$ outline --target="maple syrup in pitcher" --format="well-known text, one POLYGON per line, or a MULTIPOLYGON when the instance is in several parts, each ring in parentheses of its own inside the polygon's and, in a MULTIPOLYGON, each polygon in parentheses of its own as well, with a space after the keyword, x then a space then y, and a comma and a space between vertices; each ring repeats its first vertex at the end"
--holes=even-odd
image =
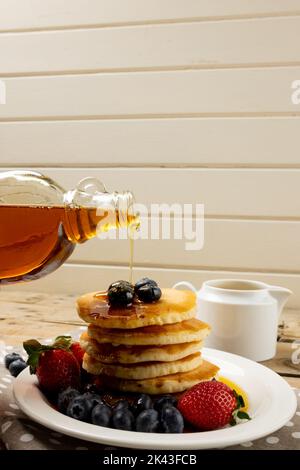
MULTIPOLYGON (((134 197, 130 192, 118 193, 108 193, 102 183, 92 178, 88 178, 80 182, 76 189, 66 192, 51 180, 36 172, 22 171, 0 173, 0 284, 38 279, 52 272, 62 265, 71 254, 78 243, 82 243, 96 236, 100 233, 113 229, 128 227, 130 235, 134 229, 138 227, 138 217, 133 212, 134 197)), ((132 258, 130 264, 132 278, 132 258)))

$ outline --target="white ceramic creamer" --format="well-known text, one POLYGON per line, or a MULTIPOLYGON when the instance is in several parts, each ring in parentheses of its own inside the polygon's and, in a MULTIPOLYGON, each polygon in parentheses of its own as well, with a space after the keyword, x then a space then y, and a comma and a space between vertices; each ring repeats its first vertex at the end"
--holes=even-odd
POLYGON ((287 289, 255 281, 227 279, 205 281, 199 291, 191 283, 183 281, 178 283, 173 287, 189 288, 197 294, 198 304, 198 318, 211 325, 212 330, 205 342, 205 346, 211 347, 240 355, 256 361, 263 361, 274 357, 276 353, 277 333, 279 318, 286 301, 292 292, 287 289))

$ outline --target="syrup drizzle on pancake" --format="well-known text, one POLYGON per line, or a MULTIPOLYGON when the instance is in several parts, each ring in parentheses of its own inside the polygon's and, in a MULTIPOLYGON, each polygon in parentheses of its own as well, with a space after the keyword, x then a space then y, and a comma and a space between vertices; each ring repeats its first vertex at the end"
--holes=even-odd
POLYGON ((106 290, 82 296, 78 301, 79 310, 83 309, 88 310, 87 315, 93 319, 100 318, 105 319, 113 316, 120 317, 143 317, 143 315, 159 315, 163 312, 173 311, 180 312, 188 311, 194 308, 196 304, 195 293, 188 291, 181 291, 173 289, 162 289, 162 296, 160 300, 156 302, 147 304, 139 301, 137 298, 130 307, 111 307, 108 303, 106 290))
POLYGON ((88 323, 92 323, 104 328, 115 328, 128 329, 137 328, 149 325, 159 325, 177 323, 192 318, 196 317, 196 297, 194 293, 188 290, 162 289, 162 295, 159 301, 151 303, 144 303, 136 299, 131 306, 125 307, 113 307, 109 305, 106 291, 88 293, 80 297, 77 302, 78 313, 81 318, 88 323))

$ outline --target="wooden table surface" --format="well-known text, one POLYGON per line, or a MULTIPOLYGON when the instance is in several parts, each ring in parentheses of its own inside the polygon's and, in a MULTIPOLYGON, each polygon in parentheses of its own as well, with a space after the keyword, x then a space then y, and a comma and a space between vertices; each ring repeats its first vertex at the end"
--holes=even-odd
MULTIPOLYGON (((27 293, 8 290, 3 288, 0 293, 0 341, 13 345, 20 345, 25 339, 36 338, 44 339, 55 337, 73 330, 78 326, 86 325, 77 316, 75 304, 76 295, 56 295, 41 293, 27 293)), ((278 333, 277 356, 273 359, 262 363, 280 374, 294 387, 300 388, 300 310, 285 310, 281 317, 278 333)))

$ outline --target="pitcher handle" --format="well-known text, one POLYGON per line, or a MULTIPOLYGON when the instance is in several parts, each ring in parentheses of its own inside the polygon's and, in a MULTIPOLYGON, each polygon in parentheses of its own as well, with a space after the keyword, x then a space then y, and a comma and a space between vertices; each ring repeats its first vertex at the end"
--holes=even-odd
POLYGON ((173 286, 174 289, 177 289, 179 287, 185 287, 190 290, 191 290, 196 294, 198 293, 197 289, 194 286, 194 285, 187 281, 182 281, 175 283, 173 286))

